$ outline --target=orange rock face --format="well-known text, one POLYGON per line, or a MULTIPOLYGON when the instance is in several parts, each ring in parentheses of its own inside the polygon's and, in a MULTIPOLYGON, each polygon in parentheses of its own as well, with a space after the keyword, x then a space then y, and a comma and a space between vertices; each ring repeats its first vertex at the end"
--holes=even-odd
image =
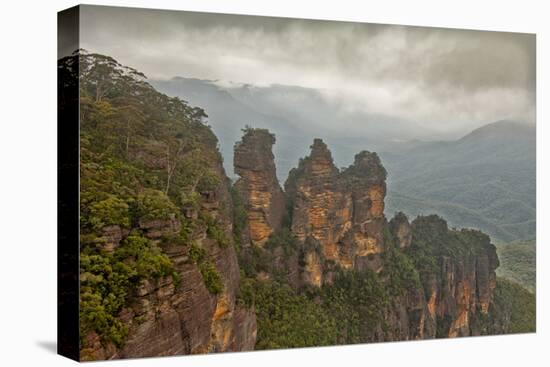
MULTIPOLYGON (((274 139, 265 131, 250 130, 235 149, 235 170, 241 176, 236 186, 246 200, 248 233, 251 244, 262 246, 272 233, 280 227, 283 210, 280 204, 286 201, 290 204, 290 231, 298 240, 298 254, 293 268, 297 279, 293 286, 305 285, 319 287, 333 282, 339 268, 379 273, 381 281, 387 281, 388 273, 384 272, 387 259, 385 252, 392 246, 406 255, 414 245, 415 221, 411 224, 403 213, 399 213, 388 223, 385 216, 386 173, 376 153, 363 151, 356 155, 353 164, 341 170, 335 166, 329 149, 321 139, 314 139, 309 156, 301 160, 297 168, 292 169, 285 184, 286 196, 277 183, 271 150, 274 139)), ((377 340, 403 340, 474 335, 480 331, 475 326, 476 313, 488 313, 495 284, 496 253, 488 245, 474 255, 452 256, 433 254, 433 272, 422 278, 418 286, 406 289, 404 294, 395 296, 385 315, 388 331, 377 340)), ((443 220, 431 218, 419 233, 434 233, 435 238, 446 238, 450 231, 443 220)), ((213 327, 214 334, 224 347, 232 342, 231 334, 225 334, 213 327)), ((218 318, 214 316, 214 325, 223 323, 225 313, 218 318)), ((394 251, 387 254, 394 257, 394 251)))
POLYGON ((240 177, 235 186, 245 204, 247 219, 247 229, 248 239, 253 245, 263 246, 273 232, 280 228, 286 201, 277 179, 272 148, 276 138, 266 130, 260 129, 251 129, 246 132, 241 141, 236 144, 234 154, 234 165, 235 171, 240 177))
POLYGON ((354 233, 354 241, 357 247, 356 255, 358 256, 365 257, 371 254, 376 254, 381 252, 379 244, 377 239, 373 237, 370 237, 360 232, 354 233))
POLYGON ((378 218, 384 216, 384 205, 385 189, 385 185, 375 185, 368 190, 368 197, 371 202, 371 207, 369 210, 369 215, 373 218, 378 218))
POLYGON ((318 287, 322 286, 323 277, 322 279, 323 271, 322 264, 320 256, 314 251, 308 251, 304 256, 304 261, 305 265, 303 271, 304 269, 305 283, 318 287))
POLYGON ((437 292, 435 291, 433 291, 428 301, 428 303, 427 305, 430 316, 435 319, 436 313, 436 308, 437 292))
MULTIPOLYGON (((285 188, 292 203, 292 232, 302 243, 309 238, 314 239, 319 247, 319 253, 327 260, 331 260, 343 268, 356 268, 357 258, 363 258, 383 252, 383 226, 386 222, 384 215, 385 173, 376 154, 365 152, 358 154, 354 164, 342 172, 334 165, 331 153, 322 140, 316 138, 311 148, 310 156, 301 160, 299 167, 290 172, 285 188)), ((306 284, 313 278, 306 274, 306 284)), ((322 284, 322 280, 316 281, 317 284, 322 284)))
POLYGON ((313 143, 311 155, 303 161, 295 184, 291 189, 294 203, 293 214, 292 231, 297 238, 303 242, 309 235, 318 241, 322 247, 327 246, 327 252, 335 257, 337 248, 336 244, 351 225, 351 197, 343 192, 340 187, 339 171, 334 165, 330 151, 321 140, 317 139, 313 143))

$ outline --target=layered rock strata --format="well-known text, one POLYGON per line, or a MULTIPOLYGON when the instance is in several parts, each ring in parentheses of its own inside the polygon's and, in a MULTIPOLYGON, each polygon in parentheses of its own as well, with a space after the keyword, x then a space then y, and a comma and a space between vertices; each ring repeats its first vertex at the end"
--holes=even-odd
MULTIPOLYGON (((391 261, 391 252, 385 255, 391 246, 412 256, 417 249, 412 249, 415 231, 422 233, 428 231, 431 237, 445 241, 439 246, 447 246, 455 240, 454 232, 448 228, 446 222, 438 217, 420 218, 411 224, 403 213, 399 213, 388 223, 384 214, 384 200, 386 192, 386 172, 376 153, 364 151, 356 155, 352 165, 340 171, 334 164, 331 153, 322 140, 315 139, 311 148, 311 154, 300 161, 298 167, 291 171, 285 185, 285 190, 291 204, 291 231, 301 243, 301 264, 300 271, 302 284, 317 287, 332 283, 335 269, 339 268, 379 272, 385 282, 392 282, 383 271, 387 261, 391 261)), ((372 340, 404 340, 473 335, 479 334, 475 320, 479 315, 488 313, 496 280, 495 270, 498 264, 495 248, 487 236, 477 234, 469 240, 477 245, 475 253, 461 252, 455 256, 439 255, 437 251, 430 254, 435 266, 429 276, 424 276, 420 284, 408 288, 404 294, 394 296, 384 316, 385 332, 373 330, 372 340)), ((472 244, 455 245, 468 247, 472 244)))
MULTIPOLYGON (((426 319, 437 320, 436 329, 433 333, 429 333, 429 337, 454 337, 474 335, 480 335, 481 331, 478 326, 477 319, 488 315, 496 284, 496 275, 495 271, 499 264, 495 246, 491 244, 488 236, 476 231, 468 231, 476 237, 470 241, 477 243, 475 249, 452 255, 447 254, 438 256, 433 272, 424 274, 421 278, 426 299, 427 309, 426 319)), ((413 236, 413 246, 418 246, 415 242, 415 233, 426 231, 426 221, 430 221, 431 234, 435 239, 439 238, 448 241, 455 234, 448 227, 444 220, 435 216, 416 218, 411 225, 413 236)), ((444 242, 440 246, 445 246, 444 242)))
POLYGON ((264 129, 248 129, 240 141, 235 145, 234 156, 234 165, 235 173, 240 176, 235 186, 245 204, 247 219, 247 239, 256 246, 263 246, 273 232, 281 228, 281 224, 285 211, 285 198, 277 178, 272 147, 275 143, 275 136, 264 129))
POLYGON ((343 268, 363 269, 368 268, 378 271, 381 269, 380 255, 384 248, 384 230, 386 223, 384 212, 385 182, 386 174, 377 155, 369 152, 362 152, 356 155, 354 164, 341 172, 334 164, 331 153, 322 139, 315 139, 311 148, 311 154, 300 161, 298 168, 291 170, 285 188, 292 206, 292 216, 291 232, 303 243, 310 237, 318 247, 310 245, 304 254, 304 282, 319 286, 323 283, 323 275, 319 270, 320 257, 343 268))
MULTIPOLYGON (((85 336, 88 347, 80 352, 83 360, 130 358, 192 354, 215 352, 254 350, 257 331, 255 310, 239 306, 236 301, 240 280, 240 271, 234 244, 223 247, 207 235, 207 229, 204 225, 195 228, 188 243, 182 243, 176 239, 181 227, 180 219, 173 218, 165 220, 140 221, 138 230, 153 242, 162 242, 163 252, 170 258, 181 281, 176 283, 172 277, 166 277, 156 280, 144 280, 137 288, 127 306, 120 313, 119 318, 127 327, 128 335, 122 348, 117 348, 111 343, 107 344, 101 343, 98 336, 93 332, 85 336), (219 275, 224 289, 218 294, 212 294, 207 287, 198 265, 190 259, 190 242, 206 251, 208 258, 219 275)), ((225 182, 225 174, 220 162, 216 169, 222 183, 214 191, 201 193, 201 203, 198 209, 185 211, 187 219, 196 218, 199 213, 214 218, 228 239, 232 236, 231 198, 225 182)), ((106 228, 105 232, 109 249, 118 247, 128 233, 106 228)))

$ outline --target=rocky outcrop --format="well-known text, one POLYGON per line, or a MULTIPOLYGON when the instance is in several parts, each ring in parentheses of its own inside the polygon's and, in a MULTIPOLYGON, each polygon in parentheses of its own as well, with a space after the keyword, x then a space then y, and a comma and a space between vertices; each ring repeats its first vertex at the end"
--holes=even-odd
POLYGON ((181 222, 173 215, 168 219, 159 219, 149 220, 143 221, 142 219, 139 223, 139 227, 144 233, 147 237, 153 240, 158 240, 163 236, 177 233, 181 228, 181 222))
POLYGON ((331 153, 321 139, 315 139, 311 149, 311 154, 300 162, 299 167, 290 172, 285 188, 292 204, 292 218, 291 231, 303 243, 309 236, 318 242, 325 258, 333 260, 338 259, 338 251, 337 244, 352 225, 352 206, 351 195, 343 190, 344 186, 339 170, 334 165, 331 153))
POLYGON ((312 252, 304 254, 305 268, 304 282, 318 286, 323 283, 321 274, 307 274, 318 268, 319 256, 344 268, 363 269, 368 268, 379 271, 381 267, 380 255, 384 248, 384 230, 386 223, 384 214, 385 178, 386 174, 377 155, 369 152, 361 152, 355 158, 354 164, 341 172, 335 167, 330 151, 321 139, 315 139, 309 156, 300 161, 298 168, 292 170, 284 186, 292 206, 292 233, 303 243, 310 237, 318 244, 319 249, 309 246, 312 252))
POLYGON ((119 225, 109 225, 102 228, 102 234, 101 239, 102 239, 101 243, 104 250, 111 253, 119 246, 122 239, 128 235, 129 231, 128 229, 124 228, 119 225))
MULTIPOLYGON (((82 360, 149 357, 216 352, 253 350, 256 339, 256 316, 254 310, 237 305, 237 297, 240 281, 240 270, 234 245, 222 246, 215 239, 208 236, 206 225, 195 227, 186 242, 178 241, 178 235, 182 226, 181 220, 173 216, 169 219, 140 221, 138 229, 145 237, 162 246, 163 251, 171 260, 180 281, 170 276, 156 280, 152 279, 142 281, 132 295, 130 301, 120 313, 118 318, 127 326, 128 334, 123 345, 118 349, 111 343, 101 343, 94 331, 86 336, 86 348, 81 351, 82 360), (191 244, 204 250, 223 283, 223 290, 217 295, 209 291, 199 267, 190 257, 191 244)), ((228 238, 232 238, 231 196, 225 183, 225 176, 221 164, 216 167, 221 183, 216 190, 201 193, 200 207, 195 210, 184 210, 183 217, 189 219, 206 216, 215 221, 228 238)), ((117 228, 105 228, 104 236, 114 249, 128 233, 117 228)))
MULTIPOLYGON (((477 231, 469 230, 454 231, 449 229, 446 222, 436 216, 418 217, 411 225, 413 233, 411 256, 422 246, 435 248, 440 254, 431 254, 436 260, 432 272, 423 272, 422 283, 426 297, 429 318, 436 321, 436 330, 433 336, 440 337, 453 337, 475 335, 479 335, 480 331, 472 320, 480 315, 487 315, 493 298, 493 292, 496 286, 496 275, 495 271, 499 264, 495 246, 490 243, 489 237, 477 231), (426 243, 423 239, 427 230, 430 237, 434 239, 432 243, 426 243)), ((433 249, 423 250, 425 254, 433 249)))
POLYGON ((384 213, 384 200, 386 192, 386 173, 376 153, 364 151, 355 156, 354 164, 347 168, 342 174, 347 189, 351 191, 353 207, 353 226, 343 241, 345 252, 355 254, 354 268, 358 270, 370 269, 379 272, 382 268, 381 256, 385 248, 385 231, 387 227, 387 223, 384 213))
POLYGON ((277 179, 272 147, 275 142, 275 136, 264 129, 247 129, 240 142, 236 143, 234 153, 234 165, 235 173, 241 177, 235 184, 235 188, 239 193, 245 204, 247 219, 247 228, 245 242, 249 241, 253 244, 259 246, 264 245, 272 233, 281 228, 281 224, 285 211, 285 197, 277 179))
POLYGON ((418 257, 419 267, 433 266, 429 272, 421 271, 423 281, 414 286, 408 285, 404 294, 394 294, 384 316, 386 332, 381 332, 382 325, 373 330, 372 340, 405 340, 473 335, 479 332, 471 321, 477 314, 488 314, 496 279, 495 270, 498 265, 495 249, 487 236, 475 231, 455 231, 448 228, 446 222, 437 217, 421 217, 411 224, 403 213, 397 213, 388 224, 384 212, 384 200, 386 192, 386 172, 376 153, 364 151, 356 155, 353 164, 341 171, 334 165, 331 153, 321 139, 315 139, 309 156, 301 160, 298 167, 291 171, 285 187, 291 206, 291 231, 302 244, 300 269, 302 284, 318 287, 331 282, 336 268, 352 269, 359 272, 368 270, 380 273, 384 282, 390 284, 396 281, 383 271, 394 252, 385 253, 392 246, 413 258, 421 253, 429 257, 428 265, 421 263, 426 260, 418 257), (420 238, 426 234, 428 241, 420 238), (415 231, 420 234, 414 240, 415 231))
POLYGON ((408 220, 405 214, 400 212, 393 217, 389 223, 389 229, 393 237, 394 242, 398 245, 399 248, 404 249, 410 246, 412 241, 412 229, 408 220))

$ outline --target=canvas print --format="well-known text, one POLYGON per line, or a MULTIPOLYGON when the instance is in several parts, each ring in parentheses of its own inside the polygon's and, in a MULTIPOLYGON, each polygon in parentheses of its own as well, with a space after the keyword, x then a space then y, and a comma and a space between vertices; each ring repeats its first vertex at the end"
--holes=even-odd
POLYGON ((81 6, 59 13, 60 230, 60 353, 85 361, 369 343, 535 332, 536 173, 535 146, 535 35, 516 33, 95 6, 81 6))

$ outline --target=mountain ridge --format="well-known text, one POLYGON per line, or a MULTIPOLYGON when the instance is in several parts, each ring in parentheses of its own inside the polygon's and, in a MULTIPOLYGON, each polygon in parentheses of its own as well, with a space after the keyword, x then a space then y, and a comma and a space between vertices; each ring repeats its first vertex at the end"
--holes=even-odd
POLYGON ((160 92, 107 55, 83 54, 59 61, 60 70, 82 64, 80 91, 81 124, 80 137, 81 180, 80 187, 80 359, 93 360, 406 340, 413 340, 534 331, 533 297, 527 307, 516 304, 522 289, 498 280, 495 271, 499 265, 496 249, 488 235, 476 230, 450 228, 445 220, 435 215, 418 216, 411 221, 401 212, 390 218, 385 211, 388 172, 377 153, 361 149, 352 156, 353 163, 342 169, 337 168, 328 143, 315 137, 307 155, 295 161, 282 190, 277 178, 273 144, 280 138, 266 129, 246 127, 234 149, 233 163, 240 180, 233 184, 223 168, 218 138, 206 122, 208 111, 160 92))
POLYGON ((326 107, 316 109, 312 101, 321 98, 308 88, 278 85, 273 89, 237 84, 228 88, 219 87, 219 81, 207 81, 195 78, 175 77, 184 84, 151 82, 169 95, 188 96, 196 104, 208 107, 210 122, 219 138, 226 171, 234 178, 231 154, 234 142, 238 140, 244 124, 268 129, 277 135, 278 141, 274 148, 278 180, 282 183, 298 159, 308 155, 302 142, 312 136, 318 136, 331 145, 336 165, 343 167, 351 165, 353 155, 367 146, 378 152, 390 171, 388 179, 388 212, 402 210, 412 216, 424 213, 436 212, 447 218, 452 226, 467 226, 483 229, 500 241, 533 238, 535 225, 534 179, 535 175, 535 125, 512 120, 502 120, 486 124, 463 134, 455 139, 431 140, 424 138, 412 138, 402 132, 399 139, 392 133, 381 139, 376 125, 364 128, 368 136, 355 135, 343 129, 337 135, 320 125, 318 131, 308 131, 310 122, 305 123, 291 111, 286 116, 280 112, 290 106, 278 100, 308 101, 305 106, 298 101, 294 109, 316 110, 317 119, 333 119, 331 123, 348 118, 338 114, 329 114, 326 107), (219 94, 224 96, 224 102, 215 98, 215 103, 208 98, 219 94), (301 94, 304 90, 314 95, 301 94))
POLYGON ((455 226, 470 226, 477 221, 476 216, 489 221, 487 225, 479 226, 497 239, 503 241, 534 238, 535 232, 536 203, 535 198, 535 127, 527 124, 508 121, 498 121, 479 128, 454 141, 444 141, 422 144, 407 150, 380 153, 392 173, 389 178, 389 207, 394 210, 400 209, 411 215, 415 215, 431 210, 443 215, 455 226), (449 205, 473 211, 476 215, 467 220, 461 219, 459 214, 451 209, 449 205), (490 228, 490 223, 495 224, 498 228, 490 228))

